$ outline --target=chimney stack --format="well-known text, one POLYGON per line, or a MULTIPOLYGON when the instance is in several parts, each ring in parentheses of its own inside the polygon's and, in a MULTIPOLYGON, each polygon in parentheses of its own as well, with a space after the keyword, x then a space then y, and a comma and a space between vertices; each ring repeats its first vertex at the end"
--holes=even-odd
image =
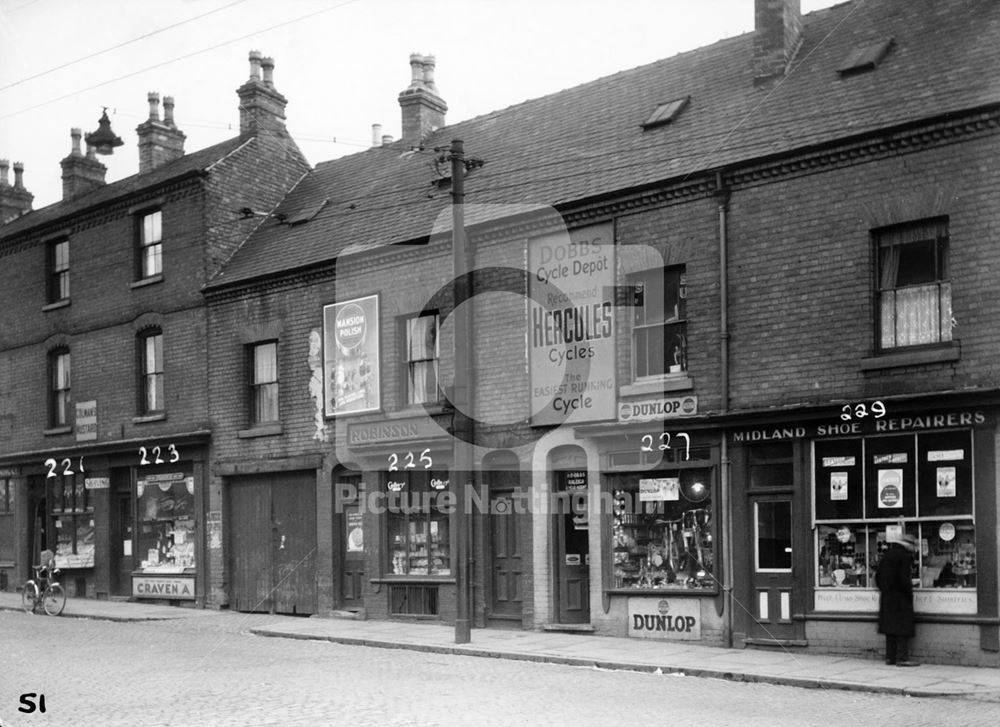
POLYGON ((184 142, 187 136, 176 127, 173 116, 174 100, 169 96, 163 97, 164 117, 161 122, 159 109, 161 96, 156 92, 148 92, 147 97, 149 104, 149 118, 137 127, 139 158, 139 173, 143 174, 182 157, 184 153, 184 142))
POLYGON ((5 224, 32 210, 33 195, 23 187, 23 173, 24 167, 20 161, 13 164, 15 179, 13 186, 8 183, 10 165, 8 159, 0 159, 0 225, 5 224))
POLYGON ((418 54, 410 54, 411 80, 409 87, 399 94, 399 102, 402 112, 402 142, 411 147, 419 146, 424 138, 430 133, 444 126, 447 104, 438 94, 434 79, 434 73, 436 62, 434 56, 422 56, 418 54))
POLYGON ((380 146, 382 142, 381 143, 382 131, 382 125, 377 123, 372 124, 372 146, 380 146))
POLYGON ((84 194, 104 185, 107 168, 97 160, 93 146, 88 143, 86 157, 81 153, 81 141, 82 133, 80 128, 71 128, 71 153, 61 161, 63 189, 63 200, 69 199, 84 194))
POLYGON ((240 134, 256 134, 263 131, 270 131, 287 134, 284 124, 287 99, 275 89, 273 79, 274 61, 271 57, 264 58, 259 51, 254 50, 249 52, 250 70, 249 80, 236 90, 240 100, 240 134))
POLYGON ((755 27, 753 57, 755 75, 754 82, 759 85, 785 75, 801 43, 802 37, 802 24, 800 0, 755 0, 755 27))

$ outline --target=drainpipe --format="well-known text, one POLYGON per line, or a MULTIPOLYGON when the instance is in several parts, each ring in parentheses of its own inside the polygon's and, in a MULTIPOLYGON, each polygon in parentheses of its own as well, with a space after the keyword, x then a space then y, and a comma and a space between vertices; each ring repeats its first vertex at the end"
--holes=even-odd
MULTIPOLYGON (((720 296, 720 410, 724 416, 729 408, 729 341, 728 318, 728 238, 727 234, 729 190, 724 184, 722 172, 716 171, 716 194, 718 217, 720 296)), ((723 573, 723 597, 720 605, 726 615, 726 632, 727 646, 731 648, 733 644, 734 607, 733 590, 734 577, 733 560, 732 489, 727 433, 724 429, 721 441, 720 486, 722 497, 721 508, 725 538, 725 553, 723 573), (725 602, 729 595, 729 604, 725 602)))

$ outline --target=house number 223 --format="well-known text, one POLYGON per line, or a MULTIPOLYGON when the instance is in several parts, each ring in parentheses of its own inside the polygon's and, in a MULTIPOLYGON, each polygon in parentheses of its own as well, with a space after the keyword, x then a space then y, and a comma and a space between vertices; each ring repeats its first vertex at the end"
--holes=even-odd
POLYGON ((173 444, 169 444, 166 449, 168 460, 162 458, 163 451, 160 446, 155 446, 148 450, 143 446, 139 448, 140 460, 139 465, 164 464, 166 462, 172 463, 176 462, 180 459, 179 452, 173 444), (152 460, 148 459, 151 454, 152 460))

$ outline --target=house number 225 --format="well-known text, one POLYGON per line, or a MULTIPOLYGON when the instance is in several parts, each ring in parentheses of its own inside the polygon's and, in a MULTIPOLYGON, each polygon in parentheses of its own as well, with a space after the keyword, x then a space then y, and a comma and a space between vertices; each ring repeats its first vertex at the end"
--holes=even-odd
MULTIPOLYGON (((429 454, 430 450, 426 448, 419 456, 419 462, 423 464, 423 469, 430 469, 433 464, 432 459, 429 454)), ((399 470, 399 465, 400 457, 395 453, 391 453, 388 458, 389 466, 387 470, 391 472, 399 470)), ((405 463, 403 465, 403 469, 412 469, 416 468, 416 461, 413 452, 406 452, 404 456, 405 463)))

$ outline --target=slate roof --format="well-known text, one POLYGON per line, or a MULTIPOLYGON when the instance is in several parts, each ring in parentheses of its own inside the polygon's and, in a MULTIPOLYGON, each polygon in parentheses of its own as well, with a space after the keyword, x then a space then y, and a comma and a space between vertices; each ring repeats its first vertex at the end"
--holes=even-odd
POLYGON ((0 241, 24 232, 80 213, 93 207, 98 207, 160 185, 166 182, 197 172, 202 172, 250 140, 250 135, 232 138, 201 150, 191 153, 148 172, 131 176, 102 186, 84 194, 27 213, 0 228, 0 241))
MULTIPOLYGON (((1000 102, 1000 4, 994 0, 857 0, 803 15, 803 40, 791 72, 778 85, 754 86, 752 61, 753 32, 445 127, 423 142, 427 150, 463 138, 467 155, 483 158, 487 164, 466 178, 467 202, 559 205, 798 149, 883 128, 1000 102), (856 49, 893 37, 893 47, 874 70, 843 77, 837 72, 856 49), (658 104, 690 95, 690 102, 674 122, 644 131, 641 126, 658 104)), ((391 244, 425 237, 449 200, 448 189, 436 189, 433 153, 408 153, 399 143, 318 164, 275 211, 287 217, 329 200, 311 220, 294 226, 269 219, 246 241, 208 288, 223 286, 324 263, 350 247, 391 244)))

